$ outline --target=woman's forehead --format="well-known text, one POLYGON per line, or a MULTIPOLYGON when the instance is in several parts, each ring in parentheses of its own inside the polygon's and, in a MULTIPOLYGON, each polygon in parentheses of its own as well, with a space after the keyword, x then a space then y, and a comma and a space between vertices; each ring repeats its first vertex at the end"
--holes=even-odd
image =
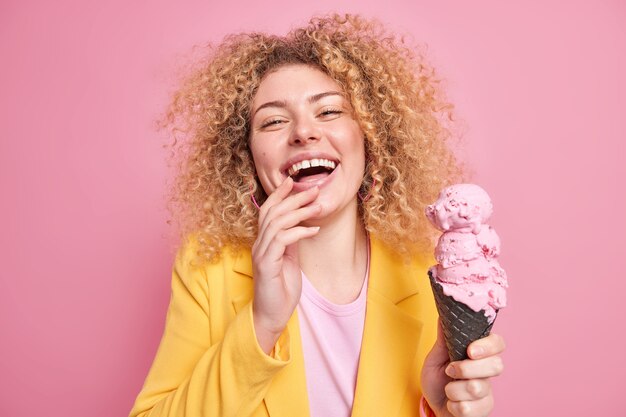
POLYGON ((305 99, 318 95, 331 92, 336 93, 335 95, 345 96, 341 87, 337 82, 320 70, 311 66, 303 64, 290 64, 278 68, 267 74, 261 82, 253 99, 253 109, 268 101, 285 101, 305 99))

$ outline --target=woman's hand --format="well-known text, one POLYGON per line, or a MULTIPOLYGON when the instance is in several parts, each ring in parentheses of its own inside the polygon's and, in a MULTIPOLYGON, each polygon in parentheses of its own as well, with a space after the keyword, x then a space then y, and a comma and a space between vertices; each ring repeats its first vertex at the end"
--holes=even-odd
POLYGON ((297 242, 302 239, 312 237, 319 231, 319 227, 306 227, 299 224, 319 213, 322 207, 318 204, 307 205, 316 199, 320 188, 315 187, 291 196, 289 196, 293 186, 293 179, 288 177, 268 198, 260 208, 258 236, 252 248, 252 256, 254 283, 253 315, 255 330, 259 344, 264 351, 269 354, 285 327, 300 299, 302 285, 300 268, 298 259, 297 242))
POLYGON ((493 334, 469 344, 468 351, 469 359, 450 363, 448 353, 440 326, 437 341, 425 360, 421 376, 422 380, 423 394, 427 402, 438 417, 479 417, 488 416, 493 408, 494 401, 489 378, 499 375, 503 369, 503 364, 500 355, 505 347, 503 337, 493 334))

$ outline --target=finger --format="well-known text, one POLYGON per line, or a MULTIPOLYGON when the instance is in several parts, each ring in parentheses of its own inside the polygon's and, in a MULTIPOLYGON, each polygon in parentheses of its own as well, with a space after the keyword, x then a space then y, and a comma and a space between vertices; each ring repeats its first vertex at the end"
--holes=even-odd
POLYGON ((468 347, 468 356, 472 359, 478 359, 487 357, 497 355, 503 352, 505 348, 505 344, 504 339, 499 335, 495 334, 491 334, 484 338, 475 341, 471 343, 468 347))
POLYGON ((468 401, 447 401, 447 408, 455 417, 486 417, 491 413, 494 404, 492 395, 489 395, 478 400, 468 401))
POLYGON ((445 386, 446 397, 452 401, 471 401, 483 398, 491 393, 491 385, 488 379, 472 379, 470 380, 456 380, 449 383, 445 386))
POLYGON ((290 211, 306 206, 317 198, 319 191, 319 187, 316 186, 299 193, 287 197, 268 208, 262 219, 259 217, 259 229, 264 229, 269 221, 278 217, 282 216, 290 211))
POLYGON ((259 213, 259 224, 261 224, 266 215, 270 208, 284 200, 288 196, 291 191, 293 187, 293 180, 291 177, 287 177, 277 188, 274 192, 270 194, 264 203, 260 206, 259 213))
POLYGON ((318 227, 311 227, 297 226, 286 230, 280 231, 272 241, 269 246, 266 253, 266 258, 268 262, 276 262, 280 261, 285 253, 287 247, 303 239, 311 237, 318 233, 320 228, 318 227))
POLYGON ((496 376, 501 374, 504 367, 503 362, 500 356, 496 355, 481 359, 471 359, 460 361, 450 363, 445 371, 448 376, 457 379, 464 379, 487 378, 496 376))
POLYGON ((442 325, 441 320, 442 319, 438 318, 437 329, 437 334, 436 345, 437 345, 441 348, 446 350, 447 352, 447 346, 446 346, 444 334, 442 325))
MULTIPOLYGON (((299 255, 298 252, 298 248, 297 241, 296 243, 290 244, 286 246, 284 255, 294 260, 298 260, 299 255)), ((318 226, 318 230, 319 232, 319 228, 318 226)))
POLYGON ((319 213, 322 205, 316 204, 311 206, 307 206, 290 212, 282 216, 276 218, 269 221, 265 228, 259 230, 258 243, 256 251, 262 256, 267 250, 268 247, 277 234, 282 230, 287 230, 298 225, 303 221, 319 213))

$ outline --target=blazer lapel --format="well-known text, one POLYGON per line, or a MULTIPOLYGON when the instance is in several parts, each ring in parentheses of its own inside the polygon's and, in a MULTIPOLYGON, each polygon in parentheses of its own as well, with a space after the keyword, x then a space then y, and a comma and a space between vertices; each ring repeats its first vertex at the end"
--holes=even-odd
MULTIPOLYGON (((291 362, 278 373, 273 379, 264 400, 270 417, 291 417, 295 416, 308 417, 309 413, 308 397, 306 385, 305 371, 297 309, 290 319, 287 326, 290 338, 291 362)), ((250 252, 242 251, 238 256, 234 265, 234 271, 252 278, 252 266, 250 252)), ((237 311, 252 299, 252 292, 232 300, 237 311)))
POLYGON ((370 273, 367 300, 366 314, 355 396, 352 413, 352 417, 373 416, 393 416, 397 414, 406 391, 409 380, 416 377, 411 374, 423 323, 401 310, 399 303, 418 292, 418 286, 416 278, 406 266, 401 259, 397 258, 379 242, 372 238, 371 249, 370 273))

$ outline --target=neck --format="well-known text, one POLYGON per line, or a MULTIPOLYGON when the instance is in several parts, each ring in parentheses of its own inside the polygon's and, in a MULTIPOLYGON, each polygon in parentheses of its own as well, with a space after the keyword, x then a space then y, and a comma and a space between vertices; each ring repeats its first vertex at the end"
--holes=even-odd
POLYGON ((364 281, 367 263, 367 236, 361 219, 359 218, 355 201, 353 208, 349 210, 345 210, 331 222, 320 223, 320 230, 316 236, 299 242, 298 247, 300 266, 316 289, 329 300, 338 303, 348 303, 357 297, 364 281))

